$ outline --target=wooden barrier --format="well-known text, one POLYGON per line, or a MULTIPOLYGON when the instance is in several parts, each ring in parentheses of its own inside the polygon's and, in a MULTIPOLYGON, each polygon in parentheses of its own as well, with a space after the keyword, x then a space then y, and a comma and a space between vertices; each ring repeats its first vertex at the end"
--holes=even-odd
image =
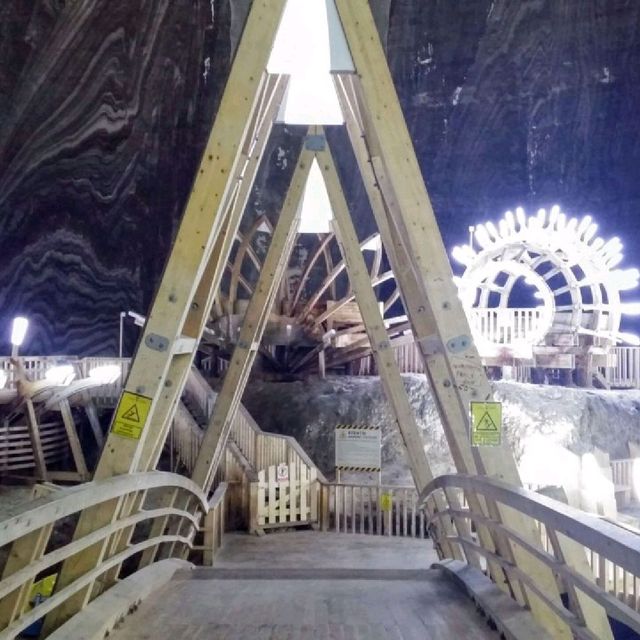
POLYGON ((459 475, 439 476, 427 486, 419 498, 430 514, 428 526, 440 558, 445 557, 444 549, 456 544, 462 554, 481 554, 486 560, 498 564, 511 573, 517 572, 517 579, 534 589, 535 585, 529 576, 516 568, 505 558, 484 548, 474 537, 459 531, 447 535, 452 520, 467 520, 475 526, 485 526, 496 535, 504 537, 538 562, 546 564, 557 578, 561 586, 561 591, 570 593, 567 603, 562 606, 552 600, 549 594, 537 589, 536 593, 554 614, 570 627, 575 637, 594 640, 593 633, 586 628, 576 592, 603 608, 610 617, 628 626, 636 633, 640 633, 640 555, 638 551, 640 540, 638 532, 606 521, 539 494, 511 486, 490 477, 459 475), (531 542, 486 514, 474 512, 469 506, 461 508, 447 501, 454 494, 459 502, 461 496, 470 492, 532 518, 540 533, 539 541, 531 542), (566 564, 558 539, 560 535, 567 537, 584 548, 592 576, 566 564))
POLYGON ((637 490, 634 481, 634 466, 638 464, 638 469, 635 473, 640 473, 640 459, 629 458, 625 459, 610 460, 612 475, 612 480, 614 484, 614 489, 620 506, 625 506, 634 501, 638 501, 640 498, 637 494, 637 490))
POLYGON ((202 529, 203 537, 203 566, 212 566, 217 553, 223 545, 224 534, 226 529, 226 511, 227 507, 226 500, 228 483, 221 483, 216 489, 208 504, 209 509, 203 520, 203 525, 202 529))
POLYGON ((418 495, 414 487, 385 485, 325 484, 322 488, 321 509, 322 513, 321 526, 323 531, 420 538, 427 538, 426 518, 423 509, 419 506, 418 495))
POLYGON ((602 371, 605 379, 609 386, 613 388, 640 388, 640 347, 616 347, 612 348, 611 353, 613 357, 614 366, 605 368, 602 371))
POLYGON ((273 465, 258 472, 258 482, 251 484, 251 532, 262 533, 268 528, 287 527, 318 524, 318 504, 319 490, 316 468, 292 463, 277 466, 273 465), (286 472, 285 477, 278 478, 278 470, 286 472))
POLYGON ((0 546, 11 550, 5 559, 0 582, 0 640, 13 639, 22 631, 49 613, 61 607, 79 591, 136 554, 163 545, 177 557, 190 547, 202 513, 207 513, 209 506, 199 487, 183 476, 161 472, 150 472, 116 476, 102 481, 87 483, 42 499, 38 502, 21 505, 0 526, 0 546), (120 551, 112 551, 100 560, 99 564, 86 572, 31 610, 27 606, 35 578, 55 574, 55 567, 65 560, 75 557, 100 542, 132 527, 141 527, 144 531, 149 521, 170 517, 178 522, 177 534, 163 533, 155 537, 143 536, 120 551), (142 490, 149 499, 139 505, 139 509, 81 537, 69 541, 60 529, 68 528, 68 519, 85 509, 127 496, 139 495, 142 490), (194 505, 190 511, 172 507, 157 508, 158 498, 154 491, 175 490, 189 496, 184 502, 194 505), (55 539, 54 546, 48 543, 55 539))

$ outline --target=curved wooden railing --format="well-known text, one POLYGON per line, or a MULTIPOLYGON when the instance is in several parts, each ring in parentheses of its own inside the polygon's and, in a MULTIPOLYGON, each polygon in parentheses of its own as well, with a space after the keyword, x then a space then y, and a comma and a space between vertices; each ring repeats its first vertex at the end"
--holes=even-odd
POLYGON ((208 512, 209 505, 204 494, 191 480, 180 475, 156 471, 118 476, 100 481, 87 483, 24 505, 0 523, 0 547, 5 551, 4 566, 0 583, 0 640, 11 639, 47 614, 59 608, 79 591, 136 554, 165 545, 178 557, 190 548, 202 514, 208 512), (98 566, 56 591, 52 596, 30 610, 26 609, 34 579, 54 574, 61 562, 120 532, 139 526, 146 534, 134 539, 124 550, 105 557, 98 566), (140 509, 84 536, 72 540, 68 539, 69 520, 83 510, 112 500, 138 494, 141 490, 146 492, 147 499, 140 509), (182 502, 196 505, 188 511, 172 507, 156 507, 160 502, 153 490, 164 492, 167 488, 182 492, 191 499, 182 502), (165 532, 155 537, 149 537, 146 524, 159 518, 171 518, 176 521, 175 534, 165 532))
POLYGON ((494 533, 505 538, 551 570, 566 592, 581 592, 603 608, 610 617, 640 633, 640 552, 640 536, 638 532, 621 527, 534 492, 512 487, 497 480, 484 477, 459 475, 445 475, 437 478, 429 484, 421 495, 421 502, 429 516, 429 528, 439 555, 443 557, 443 549, 456 545, 466 555, 480 554, 488 561, 499 564, 536 593, 554 614, 571 628, 576 638, 594 640, 594 634, 586 628, 580 612, 573 605, 574 599, 570 597, 566 607, 560 606, 548 595, 537 588, 532 578, 512 565, 505 559, 485 549, 475 538, 456 533, 445 534, 452 528, 444 525, 453 519, 470 521, 474 528, 485 527, 494 533), (522 538, 519 534, 484 514, 474 512, 467 508, 455 508, 447 499, 453 492, 460 501, 465 493, 471 492, 487 500, 514 510, 534 520, 540 533, 540 542, 536 545, 522 538), (565 563, 558 544, 558 535, 566 536, 583 547, 593 576, 583 575, 565 563))

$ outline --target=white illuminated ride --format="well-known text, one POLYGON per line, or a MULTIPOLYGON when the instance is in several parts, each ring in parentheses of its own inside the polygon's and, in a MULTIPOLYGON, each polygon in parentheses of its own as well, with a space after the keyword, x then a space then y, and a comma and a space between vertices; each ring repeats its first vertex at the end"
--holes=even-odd
POLYGON ((620 269, 622 245, 617 237, 608 241, 596 236, 597 226, 590 217, 568 219, 557 205, 547 211, 541 208, 535 216, 527 216, 522 208, 507 212, 497 225, 491 222, 477 225, 470 244, 453 248, 453 259, 465 266, 464 274, 457 279, 460 295, 469 318, 475 342, 487 365, 505 365, 520 362, 531 366, 564 369, 581 369, 589 378, 600 367, 610 366, 610 348, 618 344, 640 345, 640 339, 635 335, 620 331, 622 315, 640 315, 640 303, 622 303, 620 293, 637 287, 640 275, 638 269, 620 269))

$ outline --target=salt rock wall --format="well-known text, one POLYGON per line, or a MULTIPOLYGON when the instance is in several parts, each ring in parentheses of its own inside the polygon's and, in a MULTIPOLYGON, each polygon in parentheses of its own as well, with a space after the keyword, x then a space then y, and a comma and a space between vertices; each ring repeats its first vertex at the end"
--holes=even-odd
MULTIPOLYGON (((340 376, 289 383, 250 382, 242 402, 264 430, 294 436, 325 474, 332 475, 334 462, 334 429, 337 424, 363 424, 382 428, 383 481, 394 483, 411 481, 402 444, 395 427, 378 378, 350 377, 340 376)), ((608 452, 612 458, 628 457, 627 442, 640 440, 640 391, 612 392, 498 382, 495 386, 496 398, 503 402, 504 433, 519 461, 539 435, 577 454, 589 453, 596 447, 608 452)), ((435 474, 445 473, 453 468, 446 441, 425 377, 421 375, 403 375, 403 381, 421 429, 426 452, 435 474)))
MULTIPOLYGON (((113 354, 117 351, 119 312, 130 309, 146 313, 159 279, 228 73, 231 56, 247 11, 248 0, 3 0, 0 4, 0 350, 7 351, 5 326, 16 313, 26 313, 33 320, 26 353, 113 354)), ((623 0, 479 0, 473 1, 371 0, 403 107, 447 244, 464 240, 468 225, 518 204, 537 206, 559 201, 569 213, 595 212, 610 237, 622 228, 637 254, 639 248, 640 140, 636 111, 640 96, 640 4, 623 0)), ((276 214, 302 132, 279 127, 270 146, 264 174, 259 177, 247 217, 276 214)), ((362 237, 372 229, 358 181, 347 184, 362 237)), ((352 175, 353 161, 347 156, 340 165, 352 175)))

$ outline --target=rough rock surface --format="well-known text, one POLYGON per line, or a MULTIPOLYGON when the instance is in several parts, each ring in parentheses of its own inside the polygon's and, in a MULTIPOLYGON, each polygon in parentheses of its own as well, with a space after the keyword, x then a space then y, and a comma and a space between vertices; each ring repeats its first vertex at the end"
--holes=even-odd
MULTIPOLYGON (((130 309, 145 313, 158 282, 228 71, 232 52, 246 14, 247 0, 2 0, 0 10, 0 331, 17 312, 28 314, 34 322, 24 353, 116 354, 119 312, 130 309)), ((640 130, 637 126, 637 105, 640 99, 640 3, 623 0, 440 0, 371 0, 388 52, 390 65, 447 245, 464 240, 468 225, 517 205, 542 206, 557 201, 570 213, 594 212, 608 237, 620 232, 638 251, 640 187, 640 130)), ((280 127, 268 150, 272 177, 260 176, 247 216, 276 212, 301 132, 280 127)), ((364 237, 372 228, 359 183, 349 185, 360 234, 364 237)))
MULTIPOLYGON (((410 480, 402 445, 395 428, 378 377, 340 377, 288 383, 251 382, 242 401, 263 429, 294 436, 327 475, 332 475, 334 459, 334 426, 340 423, 379 426, 383 434, 383 482, 404 483, 410 480)), ((628 457, 626 442, 640 440, 640 391, 612 392, 501 382, 495 384, 496 397, 503 402, 505 433, 519 460, 538 436, 545 436, 550 443, 561 445, 578 454, 586 453, 597 447, 609 453, 612 458, 628 457)), ((404 375, 404 383, 421 428, 426 450, 436 475, 453 469, 445 439, 425 377, 420 375, 404 375)))

